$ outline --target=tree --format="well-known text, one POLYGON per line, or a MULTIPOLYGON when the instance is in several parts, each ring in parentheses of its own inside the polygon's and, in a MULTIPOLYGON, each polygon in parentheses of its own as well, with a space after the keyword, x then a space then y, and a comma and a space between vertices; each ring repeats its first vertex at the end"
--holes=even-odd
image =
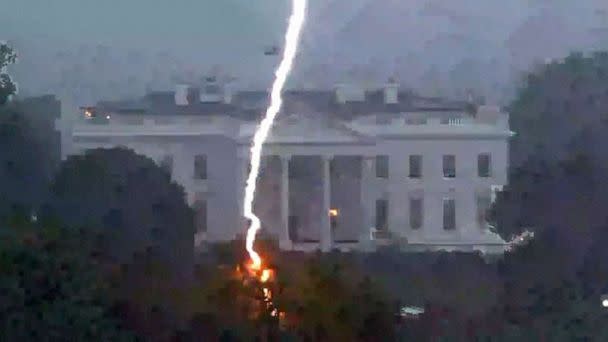
POLYGON ((0 241, 0 340, 15 341, 50 340, 100 340, 135 341, 134 336, 120 327, 120 321, 111 313, 109 300, 99 261, 95 256, 95 237, 87 232, 46 225, 14 226, 2 230, 0 241))
POLYGON ((512 142, 509 184, 502 193, 498 195, 492 213, 498 233, 508 239, 523 230, 564 229, 564 232, 584 234, 604 223, 608 217, 601 208, 608 205, 605 165, 608 160, 608 155, 603 148, 608 141, 608 52, 599 52, 591 55, 571 54, 562 61, 557 61, 541 66, 527 76, 526 83, 510 106, 511 128, 517 133, 512 142))
POLYGON ((17 217, 29 217, 31 212, 37 207, 41 199, 45 197, 50 177, 51 170, 46 162, 47 154, 35 133, 29 121, 27 121, 17 105, 0 106, 0 222, 17 217))
POLYGON ((185 201, 185 195, 182 188, 170 180, 167 174, 150 159, 123 148, 89 150, 83 155, 71 156, 62 164, 51 186, 51 194, 46 215, 55 216, 70 226, 102 230, 107 240, 107 252, 121 262, 128 262, 141 253, 158 257, 176 270, 189 271, 192 265, 194 243, 193 239, 194 231, 193 212, 185 201))
POLYGON ((5 43, 0 43, 0 105, 6 104, 9 99, 9 97, 17 92, 16 84, 12 81, 11 77, 6 73, 6 67, 11 64, 15 63, 17 59, 17 56, 13 49, 5 43))
POLYGON ((520 89, 515 99, 509 107, 511 128, 517 135, 512 139, 511 164, 515 167, 521 166, 532 156, 550 161, 564 160, 574 153, 583 153, 606 159, 607 153, 602 149, 597 149, 597 143, 602 140, 605 144, 608 98, 608 52, 598 52, 588 56, 578 53, 571 54, 562 61, 555 61, 541 66, 527 75, 524 86, 520 89), (583 144, 585 139, 593 144, 583 144))

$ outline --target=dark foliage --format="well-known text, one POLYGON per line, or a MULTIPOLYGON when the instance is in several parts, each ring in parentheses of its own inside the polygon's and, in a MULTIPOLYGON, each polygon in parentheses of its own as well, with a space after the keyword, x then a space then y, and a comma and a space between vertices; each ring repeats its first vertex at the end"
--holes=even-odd
POLYGON ((5 105, 7 102, 10 96, 16 93, 17 87, 5 70, 8 65, 15 63, 17 57, 15 53, 9 45, 0 42, 0 106, 5 105))
POLYGON ((90 150, 83 155, 69 157, 62 165, 51 186, 51 196, 46 215, 54 215, 69 226, 100 229, 104 232, 107 243, 107 252, 120 261, 129 262, 138 254, 155 255, 176 268, 186 270, 192 268, 194 224, 192 211, 185 201, 185 196, 181 187, 171 182, 166 173, 151 160, 126 149, 114 148, 90 150))
POLYGON ((592 141, 604 138, 608 119, 608 52, 598 52, 588 56, 578 53, 572 54, 563 60, 544 65, 528 75, 525 84, 509 108, 511 129, 517 133, 512 142, 510 163, 517 168, 527 161, 531 155, 540 156, 551 163, 569 158, 573 153, 582 152, 592 153, 594 158, 601 157, 605 160, 607 155, 604 149, 593 144, 585 144, 584 140, 592 141))
POLYGON ((70 340, 74 341, 95 340, 134 341, 134 336, 120 327, 119 320, 109 311, 109 301, 100 270, 100 265, 95 256, 95 239, 86 232, 43 226, 17 227, 3 228, 0 241, 0 341, 51 341, 70 340))
POLYGON ((0 222, 19 217, 28 217, 46 196, 47 188, 52 170, 48 162, 48 158, 43 145, 37 137, 28 120, 26 120, 18 105, 7 105, 0 108, 0 222))

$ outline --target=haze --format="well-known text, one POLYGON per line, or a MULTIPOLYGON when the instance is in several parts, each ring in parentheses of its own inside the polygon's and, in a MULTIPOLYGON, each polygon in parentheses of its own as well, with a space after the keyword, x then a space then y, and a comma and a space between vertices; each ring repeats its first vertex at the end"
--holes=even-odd
MULTIPOLYGON (((373 83, 383 82, 389 75, 397 75, 401 83, 428 95, 463 97, 468 88, 496 103, 507 101, 521 73, 535 62, 562 56, 573 50, 587 51, 608 40, 607 5, 599 0, 570 1, 492 0, 488 1, 388 0, 312 0, 302 48, 290 86, 327 88, 337 82, 346 80, 373 83)), ((271 81, 272 69, 278 61, 263 54, 265 46, 281 44, 290 2, 282 0, 196 0, 167 1, 159 0, 104 1, 82 0, 58 0, 51 2, 24 0, 4 3, 0 18, 2 38, 9 41, 20 54, 20 63, 11 70, 19 82, 21 94, 25 96, 52 93, 59 95, 63 100, 83 104, 103 99, 138 96, 151 89, 168 90, 179 80, 195 81, 215 66, 236 78, 240 88, 267 88, 271 81)))

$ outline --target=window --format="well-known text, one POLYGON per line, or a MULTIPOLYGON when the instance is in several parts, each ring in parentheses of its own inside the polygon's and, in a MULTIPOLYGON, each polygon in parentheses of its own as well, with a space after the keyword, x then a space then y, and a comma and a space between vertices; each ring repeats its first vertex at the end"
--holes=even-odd
POLYGON ((378 199, 380 200, 376 200, 376 223, 375 225, 377 230, 381 230, 383 231, 387 230, 388 208, 388 200, 384 199, 378 199))
POLYGON ((295 242, 299 241, 298 231, 299 229, 299 221, 297 216, 291 215, 288 219, 288 232, 290 240, 295 242))
POLYGON ((485 228, 487 221, 488 210, 490 209, 491 203, 491 199, 489 194, 477 194, 477 223, 481 228, 485 228))
POLYGON ((388 178, 389 172, 389 161, 388 156, 376 156, 376 160, 375 164, 376 168, 376 177, 379 178, 388 178))
POLYGON ((456 227, 456 219, 455 200, 452 198, 445 198, 443 201, 443 226, 444 230, 454 230, 456 227))
POLYGON ((166 155, 160 160, 159 165, 171 178, 173 166, 173 156, 171 155, 166 155))
POLYGON ((195 200, 193 207, 195 212, 195 226, 197 232, 206 232, 208 227, 207 222, 207 201, 204 199, 198 198, 200 199, 195 200))
POLYGON ((491 173, 491 158, 490 154, 483 153, 485 154, 479 154, 478 157, 477 164, 478 172, 478 176, 481 177, 485 178, 490 177, 491 173))
POLYGON ((204 155, 196 155, 194 159, 194 178, 197 179, 203 180, 207 179, 207 163, 206 156, 204 155))
POLYGON ((411 229, 420 229, 423 224, 423 198, 410 198, 409 203, 409 223, 411 229))
POLYGON ((331 215, 330 213, 330 227, 335 230, 338 226, 338 219, 337 215, 331 215))
POLYGON ((443 158, 443 176, 446 178, 453 178, 456 176, 456 172, 455 157, 454 155, 444 155, 443 158))
POLYGON ((427 122, 427 118, 425 117, 409 117, 405 119, 406 126, 407 125, 425 125, 427 122))
POLYGON ((412 178, 421 178, 422 176, 422 156, 420 155, 410 155, 409 158, 409 177, 412 178))

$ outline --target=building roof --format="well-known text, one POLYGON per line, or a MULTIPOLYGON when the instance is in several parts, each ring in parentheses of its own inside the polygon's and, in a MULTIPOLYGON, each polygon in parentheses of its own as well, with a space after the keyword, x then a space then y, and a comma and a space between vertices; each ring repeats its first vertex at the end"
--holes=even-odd
MULTIPOLYGON (((427 98, 418 96, 408 92, 398 92, 398 104, 385 104, 382 89, 365 91, 363 101, 337 103, 335 91, 331 90, 288 90, 283 93, 283 102, 282 113, 321 113, 328 114, 340 119, 346 119, 368 114, 379 113, 395 113, 421 111, 434 112, 465 111, 467 103, 463 101, 448 101, 438 98, 427 98)), ((176 105, 173 91, 149 93, 139 100, 129 101, 100 101, 97 105, 97 109, 103 112, 114 112, 122 114, 171 115, 226 115, 245 120, 257 120, 261 117, 269 103, 269 91, 242 91, 235 93, 229 103, 218 102, 204 103, 196 100, 185 106, 176 105)))
MULTIPOLYGON (((268 137, 267 144, 279 143, 284 144, 309 144, 313 143, 318 144, 328 143, 337 144, 371 144, 375 142, 374 138, 364 134, 349 127, 342 122, 316 114, 311 114, 307 115, 292 115, 279 117, 272 129, 268 137)), ((249 143, 257 126, 256 122, 241 126, 239 134, 239 140, 249 143)))

